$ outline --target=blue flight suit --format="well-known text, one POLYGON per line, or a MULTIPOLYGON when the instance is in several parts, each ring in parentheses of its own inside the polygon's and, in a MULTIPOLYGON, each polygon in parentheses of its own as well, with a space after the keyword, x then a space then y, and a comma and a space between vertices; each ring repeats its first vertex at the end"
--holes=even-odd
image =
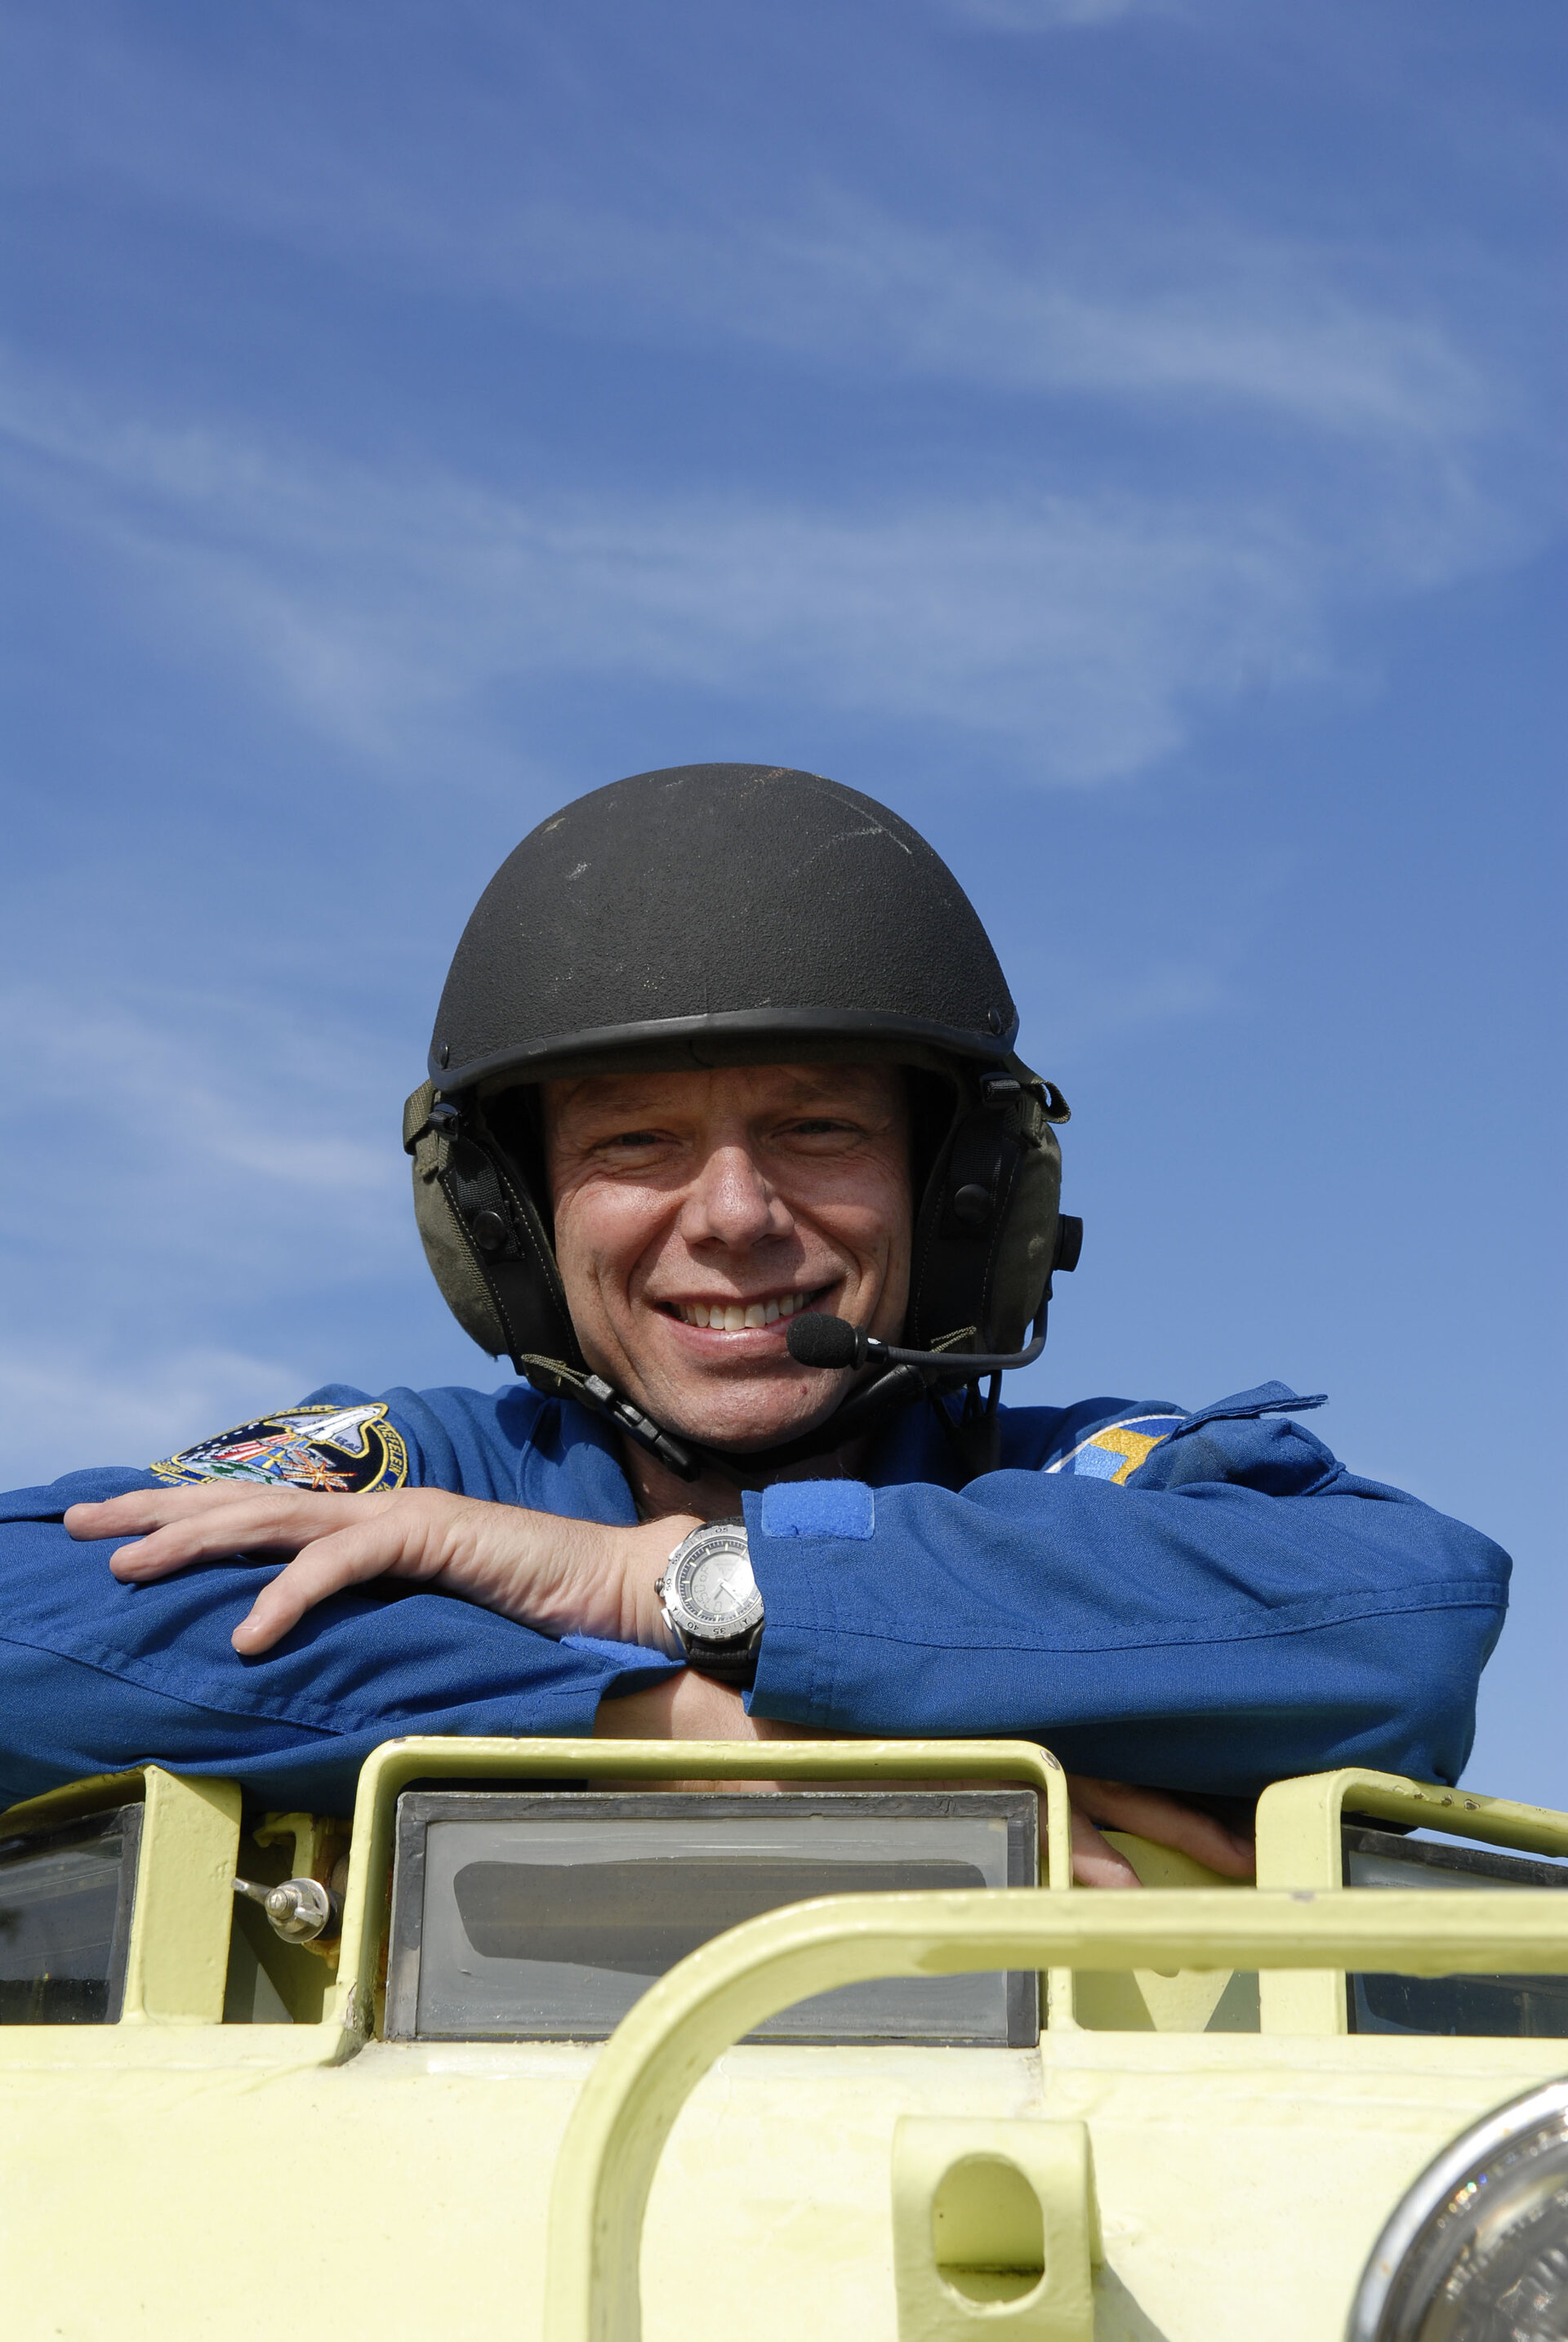
MULTIPOLYGON (((852 1736, 1022 1736, 1046 1741, 1072 1769, 1197 1793, 1251 1796, 1272 1779, 1353 1762, 1453 1783, 1469 1756, 1479 1675, 1502 1627, 1510 1563, 1495 1544, 1396 1490, 1354 1476, 1283 1410, 1316 1406, 1273 1383, 1192 1414, 1159 1401, 1001 1410, 1001 1468, 964 1483, 932 1408, 910 1408, 876 1443, 865 1479, 784 1482, 744 1499, 753 1561, 767 1614, 752 1705, 758 1713, 852 1736)), ((0 1499, 0 1806, 75 1777, 154 1759, 176 1770, 229 1775, 267 1807, 347 1812, 359 1764, 379 1741, 404 1734, 588 1735, 599 1703, 663 1678, 672 1664, 656 1653, 573 1635, 556 1640, 449 1595, 385 1584, 333 1596, 261 1658, 239 1658, 228 1638, 278 1562, 214 1561, 140 1588, 119 1584, 106 1566, 115 1543, 76 1544, 60 1524, 70 1503, 217 1473, 299 1485, 341 1486, 345 1449, 315 1442, 294 1421, 207 1442, 155 1470, 99 1468, 0 1499)), ((376 1431, 382 1485, 423 1485, 611 1525, 636 1518, 612 1433, 588 1412, 513 1384, 496 1393, 322 1390, 304 1408, 345 1409, 376 1431)), ((370 1433, 337 1426, 348 1448, 370 1433)))

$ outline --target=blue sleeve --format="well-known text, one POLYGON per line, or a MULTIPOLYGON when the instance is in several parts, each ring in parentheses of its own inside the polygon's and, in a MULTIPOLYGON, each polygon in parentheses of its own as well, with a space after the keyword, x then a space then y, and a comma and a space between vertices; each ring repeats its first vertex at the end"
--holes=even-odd
POLYGON ((1501 1630, 1510 1563, 1495 1544, 1397 1491, 1352 1476, 1311 1433, 1272 1414, 1293 1396, 1273 1385, 1183 1420, 1124 1481, 1061 1470, 998 1470, 963 1487, 816 1483, 812 1499, 782 1486, 745 1499, 753 1560, 767 1617, 753 1701, 759 1713, 851 1735, 1017 1735, 1046 1740, 1074 1771, 1198 1792, 1253 1795, 1271 1780, 1353 1763, 1453 1783, 1470 1753, 1479 1676, 1501 1630))
MULTIPOLYGON (((106 1566, 118 1540, 76 1543, 61 1526, 66 1506, 160 1484, 148 1471, 107 1467, 0 1498, 0 1807, 72 1779, 155 1760, 173 1770, 227 1775, 266 1807, 350 1812, 359 1767, 376 1745, 401 1734, 589 1736, 601 1698, 671 1673, 664 1656, 624 1646, 558 1642, 451 1596, 389 1587, 340 1595, 319 1606, 279 1645, 258 1659, 241 1659, 229 1636, 277 1566, 237 1558, 200 1566, 146 1586, 123 1586, 106 1566)), ((399 1405, 397 1417, 423 1446, 412 1476, 430 1482, 480 1474, 460 1424, 444 1456, 434 1415, 399 1405)))

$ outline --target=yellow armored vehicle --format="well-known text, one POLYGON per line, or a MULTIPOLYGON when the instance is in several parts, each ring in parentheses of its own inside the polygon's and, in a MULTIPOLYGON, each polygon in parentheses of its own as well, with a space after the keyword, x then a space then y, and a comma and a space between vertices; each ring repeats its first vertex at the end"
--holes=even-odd
POLYGON ((1352 1769, 1276 1784, 1260 1801, 1256 1888, 1219 1881, 1184 1857, 1121 1837, 1144 1892, 1072 1887, 1065 1778, 1049 1753, 1023 1742, 767 1745, 428 1738, 388 1741, 364 1768, 353 1816, 276 1814, 245 1824, 233 1784, 146 1768, 58 1790, 0 1817, 0 2107, 6 2342, 193 2342, 293 2333, 524 2342, 733 2341, 950 2342, 1545 2342, 1568 2329, 1568 1816, 1352 1769))

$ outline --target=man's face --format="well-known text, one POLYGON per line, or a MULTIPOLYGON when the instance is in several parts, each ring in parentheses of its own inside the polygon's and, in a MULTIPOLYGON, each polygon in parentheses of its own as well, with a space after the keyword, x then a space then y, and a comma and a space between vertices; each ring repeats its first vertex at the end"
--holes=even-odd
POLYGON ((586 1360, 661 1422, 691 1436, 742 1449, 766 1446, 815 1426, 839 1400, 845 1375, 796 1365, 785 1348, 788 1319, 802 1307, 840 1316, 885 1339, 898 1338, 907 1303, 913 1215, 905 1089, 897 1070, 886 1066, 772 1066, 593 1078, 544 1085, 544 1123, 557 1254, 570 1312, 586 1360))

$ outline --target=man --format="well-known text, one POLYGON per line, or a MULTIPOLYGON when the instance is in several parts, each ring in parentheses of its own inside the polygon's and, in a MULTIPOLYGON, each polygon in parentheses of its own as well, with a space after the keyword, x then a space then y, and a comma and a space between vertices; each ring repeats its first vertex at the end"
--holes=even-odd
POLYGON ((1079 1226, 1059 1214, 1061 1095, 1015 1056, 1016 1012, 979 919, 931 847, 885 807, 814 775, 730 765, 638 775, 569 806, 523 842, 484 894, 458 948, 405 1129, 426 1256, 460 1323, 526 1379, 499 1391, 363 1394, 337 1387, 144 1470, 82 1474, 0 1504, 0 1794, 146 1759, 231 1775, 269 1803, 342 1811, 367 1750, 407 1731, 713 1736, 1038 1736, 1076 1769, 1079 1876, 1114 1885, 1131 1875, 1089 1825, 1119 1822, 1244 1874, 1245 1839, 1174 1797, 1249 1799, 1271 1778, 1353 1761, 1453 1782, 1469 1753, 1477 1681, 1503 1616, 1508 1557, 1483 1537, 1347 1470, 1285 1411, 1316 1406, 1272 1383, 1193 1413, 1161 1400, 1004 1410, 987 1360, 1039 1348, 1054 1267, 1072 1266, 1079 1226))

